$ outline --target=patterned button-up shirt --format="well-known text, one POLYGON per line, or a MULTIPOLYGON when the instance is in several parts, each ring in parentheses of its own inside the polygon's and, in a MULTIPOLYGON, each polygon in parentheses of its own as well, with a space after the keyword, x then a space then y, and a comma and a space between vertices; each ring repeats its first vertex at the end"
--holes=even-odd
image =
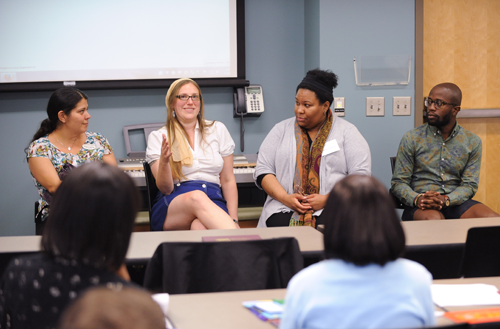
POLYGON ((446 141, 437 127, 424 124, 406 133, 400 142, 393 176, 391 182, 391 192, 407 206, 414 206, 413 202, 417 195, 432 190, 448 196, 450 200, 450 205, 459 205, 474 196, 477 191, 479 181, 482 149, 481 140, 478 136, 464 129, 457 124, 446 141))

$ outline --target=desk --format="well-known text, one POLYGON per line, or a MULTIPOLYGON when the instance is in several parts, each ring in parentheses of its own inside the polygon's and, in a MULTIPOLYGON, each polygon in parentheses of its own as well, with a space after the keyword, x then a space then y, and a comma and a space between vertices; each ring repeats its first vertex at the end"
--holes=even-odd
MULTIPOLYGON (((286 293, 286 289, 272 289, 266 290, 192 294, 170 295, 169 316, 179 329, 209 328, 228 329, 236 328, 269 329, 274 328, 271 324, 261 321, 253 314, 242 306, 242 302, 246 301, 264 299, 283 299, 286 293)), ((452 279, 444 280, 433 280, 437 284, 461 284, 481 283, 490 284, 500 287, 500 277, 484 278, 452 279)), ((453 324, 452 320, 442 317, 437 317, 437 324, 441 326, 453 324)))
POLYGON ((283 237, 295 237, 298 241, 299 247, 304 257, 321 257, 324 248, 323 243, 323 235, 312 227, 274 227, 272 228, 248 228, 236 230, 217 230, 195 231, 175 231, 153 232, 134 232, 132 235, 129 249, 127 255, 127 262, 144 262, 151 258, 158 245, 164 242, 201 242, 204 236, 252 235, 258 235, 263 239, 267 239, 283 237))
MULTIPOLYGON (((141 285, 143 279, 145 266, 158 246, 163 242, 201 242, 203 236, 251 235, 258 235, 263 239, 267 239, 283 237, 293 237, 297 239, 302 254, 306 265, 316 262, 323 256, 323 234, 311 227, 277 227, 275 228, 250 228, 235 230, 179 231, 149 232, 136 232, 132 233, 130 244, 126 257, 126 260, 132 280, 141 285)), ((17 236, 13 237, 0 237, 0 276, 7 265, 11 258, 20 254, 40 251, 41 236, 17 236)))
POLYGON ((270 299, 283 299, 286 293, 286 289, 270 289, 263 290, 210 293, 188 294, 170 295, 169 309, 168 314, 172 321, 178 329, 193 329, 206 328, 229 329, 239 328, 240 329, 271 329, 276 327, 268 323, 260 320, 252 313, 242 306, 242 302, 251 300, 270 299))
POLYGON ((473 227, 496 226, 500 226, 500 217, 495 217, 493 218, 456 219, 450 220, 411 221, 402 222, 406 237, 406 245, 410 248, 417 246, 444 245, 449 244, 464 244, 466 239, 467 233, 469 228, 473 227))
POLYGON ((472 227, 500 226, 500 217, 493 218, 462 219, 446 220, 418 221, 412 221, 402 222, 406 237, 406 252, 404 257, 418 262, 424 265, 433 275, 434 279, 454 278, 458 278, 460 270, 468 229, 472 227))
MULTIPOLYGON (((500 289, 500 277, 485 277, 481 278, 470 278, 452 279, 434 280, 433 283, 438 284, 472 284, 481 283, 486 284, 493 285, 500 289)), ((445 307, 449 311, 456 311, 476 309, 490 308, 499 307, 500 305, 489 305, 485 306, 481 306, 459 307, 445 307)), ((437 320, 437 325, 441 326, 454 324, 454 322, 444 317, 439 317, 435 320, 437 320)), ((479 327, 481 325, 475 325, 479 327)), ((439 309, 438 307, 435 308, 439 309)))

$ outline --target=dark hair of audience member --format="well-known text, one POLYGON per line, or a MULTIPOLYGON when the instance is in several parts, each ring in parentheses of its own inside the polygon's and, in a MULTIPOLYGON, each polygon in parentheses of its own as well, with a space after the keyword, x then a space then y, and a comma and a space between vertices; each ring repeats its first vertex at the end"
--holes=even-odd
POLYGON ((139 196, 133 181, 128 175, 116 167, 98 162, 92 162, 72 170, 61 184, 54 195, 51 205, 51 213, 42 236, 42 248, 51 255, 60 257, 98 268, 106 268, 112 271, 118 270, 123 263, 125 258, 139 205, 139 196))
POLYGON ((326 92, 322 90, 316 86, 307 82, 308 81, 303 81, 296 87, 296 92, 300 89, 307 89, 314 92, 319 101, 320 104, 324 104, 327 100, 331 106, 333 103, 333 89, 337 88, 338 82, 338 76, 329 70, 322 70, 317 68, 307 72, 306 77, 313 80, 322 85, 332 91, 326 92))
POLYGON ((386 188, 376 179, 370 176, 350 175, 338 182, 331 191, 322 215, 325 219, 324 241, 326 258, 340 259, 361 266, 373 263, 383 265, 402 256, 405 248, 405 236, 402 226, 394 208, 394 204, 386 188))
POLYGON ((96 287, 88 290, 71 304, 64 312, 59 322, 58 329, 165 329, 165 321, 163 313, 159 305, 152 299, 150 294, 140 289, 123 287, 121 290, 115 290, 104 287, 96 287))

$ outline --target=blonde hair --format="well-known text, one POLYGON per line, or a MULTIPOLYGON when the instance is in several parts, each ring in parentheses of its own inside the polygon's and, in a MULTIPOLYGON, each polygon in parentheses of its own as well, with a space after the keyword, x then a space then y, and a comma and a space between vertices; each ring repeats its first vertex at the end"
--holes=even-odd
MULTIPOLYGON (((166 128, 170 145, 173 145, 175 138, 175 127, 178 127, 183 133, 186 139, 189 140, 187 133, 183 126, 174 115, 175 103, 178 99, 176 97, 181 87, 188 84, 193 84, 198 90, 200 98, 200 111, 197 118, 200 130, 201 139, 204 143, 206 135, 205 129, 213 125, 214 121, 208 124, 205 122, 204 113, 204 103, 200 87, 195 81, 189 78, 181 78, 172 83, 166 95, 165 101, 167 110, 166 128)), ((173 179, 176 180, 185 179, 185 177, 182 173, 182 166, 180 162, 173 162, 172 156, 170 159, 170 163, 173 179)))

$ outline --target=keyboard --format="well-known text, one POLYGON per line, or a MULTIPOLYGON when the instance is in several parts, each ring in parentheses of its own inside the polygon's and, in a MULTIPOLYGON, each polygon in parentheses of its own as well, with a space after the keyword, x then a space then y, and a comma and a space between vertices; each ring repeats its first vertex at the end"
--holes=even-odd
MULTIPOLYGON (((117 158, 118 167, 120 168, 132 178, 137 186, 146 186, 145 175, 143 167, 143 162, 146 161, 144 158, 117 158)), ((237 184, 240 183, 254 183, 253 174, 255 170, 256 163, 242 163, 248 161, 242 159, 241 156, 235 156, 235 162, 233 165, 233 172, 234 172, 237 184)))

